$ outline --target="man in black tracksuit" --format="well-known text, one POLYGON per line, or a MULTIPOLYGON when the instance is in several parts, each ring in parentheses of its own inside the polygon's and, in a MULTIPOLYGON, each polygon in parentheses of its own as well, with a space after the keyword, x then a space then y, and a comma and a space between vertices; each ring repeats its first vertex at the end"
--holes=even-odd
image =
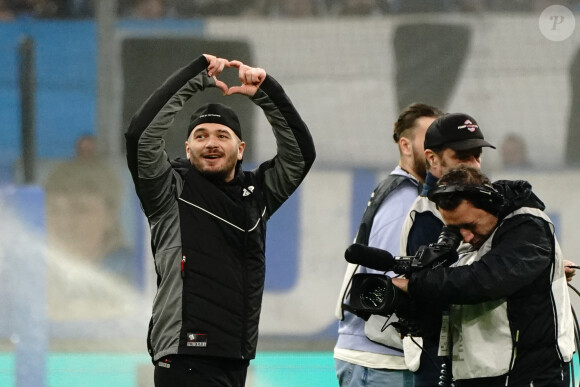
POLYGON ((420 271, 412 274, 411 279, 393 279, 393 284, 408 292, 411 298, 445 305, 450 303, 448 330, 442 331, 442 337, 450 337, 451 349, 440 346, 441 351, 451 353, 455 385, 459 387, 531 386, 568 387, 568 369, 574 350, 574 330, 562 254, 554 234, 554 226, 544 212, 544 205, 532 191, 529 183, 524 181, 500 181, 493 184, 476 168, 459 166, 446 171, 428 197, 436 203, 446 225, 458 227, 465 243, 458 250, 460 254, 458 262, 451 267, 420 271))
POLYGON ((315 160, 315 150, 309 130, 280 85, 262 69, 250 67, 242 63, 204 54, 174 73, 154 92, 134 115, 126 134, 127 155, 128 163, 139 198, 150 225, 158 288, 154 302, 148 337, 149 352, 155 365, 155 386, 244 386, 249 360, 255 357, 258 335, 258 328, 265 277, 265 249, 266 221, 299 186, 315 160), (187 159, 169 160, 164 148, 164 136, 172 125, 175 116, 192 95, 209 87, 218 87, 224 95, 239 94, 246 95, 264 111, 276 138, 277 154, 251 171, 242 171, 241 164, 245 145, 237 115, 227 106, 220 104, 208 104, 201 107, 192 115, 185 146, 187 159), (216 77, 228 66, 238 69, 241 86, 229 87, 216 77))

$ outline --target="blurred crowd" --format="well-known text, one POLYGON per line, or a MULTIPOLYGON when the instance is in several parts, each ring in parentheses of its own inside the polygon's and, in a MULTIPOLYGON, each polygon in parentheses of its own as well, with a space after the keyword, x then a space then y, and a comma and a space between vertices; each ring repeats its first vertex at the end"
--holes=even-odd
MULTIPOLYGON (((561 0, 557 2, 546 0, 290 0, 116 0, 119 17, 148 19, 167 18, 188 18, 218 16, 293 17, 357 15, 376 15, 427 12, 540 12, 548 6, 555 4, 567 6, 576 12, 580 11, 580 0, 561 0)), ((94 18, 97 0, 0 0, 0 20, 11 20, 20 17, 47 18, 94 18)))

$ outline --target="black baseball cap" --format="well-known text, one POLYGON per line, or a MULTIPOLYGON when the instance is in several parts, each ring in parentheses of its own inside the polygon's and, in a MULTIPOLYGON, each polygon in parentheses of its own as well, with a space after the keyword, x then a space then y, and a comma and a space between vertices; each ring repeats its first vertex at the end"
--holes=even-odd
POLYGON ((188 138, 192 131, 197 125, 204 123, 217 123, 226 126, 232 130, 241 141, 242 137, 241 126, 237 114, 229 107, 220 103, 209 103, 200 107, 192 114, 188 128, 187 136, 188 138))
POLYGON ((424 149, 449 148, 458 151, 482 147, 496 148, 486 141, 475 119, 467 114, 461 113, 451 113, 439 117, 431 124, 426 132, 424 145, 424 149))

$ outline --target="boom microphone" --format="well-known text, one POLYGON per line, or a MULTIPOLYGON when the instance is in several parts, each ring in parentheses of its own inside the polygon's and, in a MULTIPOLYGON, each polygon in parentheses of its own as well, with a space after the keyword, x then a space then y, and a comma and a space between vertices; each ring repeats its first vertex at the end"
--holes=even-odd
POLYGON ((395 258, 388 251, 355 243, 348 247, 345 253, 345 258, 347 262, 364 266, 379 271, 391 271, 397 262, 395 258))

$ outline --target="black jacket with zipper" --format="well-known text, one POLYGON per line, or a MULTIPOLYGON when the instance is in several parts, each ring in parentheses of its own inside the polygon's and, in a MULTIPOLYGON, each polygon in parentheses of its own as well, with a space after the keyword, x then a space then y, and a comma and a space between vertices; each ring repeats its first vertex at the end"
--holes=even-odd
POLYGON ((464 251, 455 267, 437 269, 413 273, 409 285, 409 293, 412 297, 439 304, 451 304, 450 320, 453 345, 453 373, 457 386, 565 386, 564 376, 574 349, 573 340, 574 335, 562 255, 554 234, 554 226, 543 212, 545 204, 532 192, 530 183, 523 181, 497 181, 493 186, 506 198, 500 212, 497 226, 479 250, 464 251))
POLYGON ((206 72, 208 61, 201 56, 172 75, 147 100, 133 117, 126 134, 127 160, 139 198, 151 229, 151 243, 155 261, 158 290, 154 301, 147 345, 153 361, 170 354, 185 354, 244 359, 254 359, 257 345, 259 320, 265 276, 265 249, 266 221, 299 186, 315 159, 315 150, 309 130, 276 80, 269 74, 251 100, 263 110, 276 138, 277 154, 251 171, 243 171, 239 162, 233 181, 217 185, 203 176, 186 160, 169 160, 165 152, 163 137, 172 125, 174 117, 193 94, 215 86, 215 81, 206 72))

